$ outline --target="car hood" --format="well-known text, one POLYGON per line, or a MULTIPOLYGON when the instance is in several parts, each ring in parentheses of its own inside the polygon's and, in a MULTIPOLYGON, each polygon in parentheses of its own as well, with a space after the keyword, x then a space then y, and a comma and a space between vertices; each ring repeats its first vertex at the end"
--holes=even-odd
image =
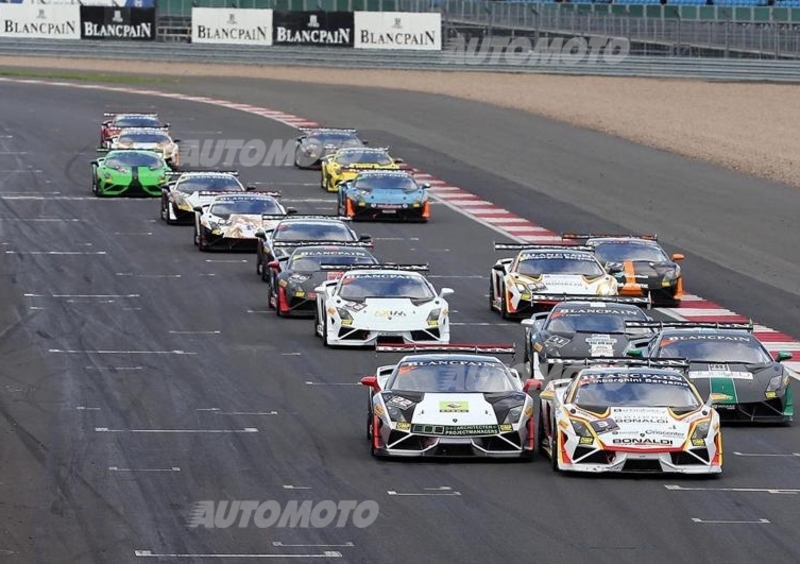
POLYGON ((255 239, 255 232, 260 229, 268 228, 267 224, 276 223, 273 221, 263 221, 261 214, 254 215, 246 214, 232 214, 229 218, 226 224, 222 226, 223 232, 223 236, 227 238, 255 239))
POLYGON ((416 306, 410 299, 402 298, 368 298, 361 302, 354 302, 343 300, 341 304, 334 303, 336 307, 347 310, 353 318, 356 325, 366 325, 375 330, 402 330, 401 327, 411 325, 415 326, 424 325, 430 312, 438 308, 447 309, 447 304, 441 300, 436 298, 416 306))
POLYGON ((470 425, 496 425, 498 421, 493 407, 481 393, 426 393, 415 409, 412 422, 416 424, 453 426, 470 425))
POLYGON ((754 365, 741 363, 719 363, 691 362, 688 373, 688 377, 704 398, 711 393, 721 394, 727 398, 714 402, 721 404, 744 403, 764 401, 766 388, 770 379, 783 374, 783 369, 779 363, 771 363, 754 365))
POLYGON ((539 291, 543 293, 556 293, 579 294, 583 293, 595 295, 597 286, 608 278, 602 276, 594 278, 588 278, 584 276, 578 275, 544 274, 538 281, 544 284, 545 288, 539 291))
MULTIPOLYGON (((644 450, 658 449, 681 448, 687 439, 693 423, 699 419, 705 418, 700 408, 688 414, 682 413, 679 417, 668 408, 656 407, 613 407, 604 409, 604 413, 594 412, 594 407, 590 413, 576 406, 582 416, 586 414, 592 428, 602 443, 608 448, 644 450)), ((567 406, 568 410, 573 406, 567 406)))
POLYGON ((363 194, 361 197, 367 204, 379 204, 383 203, 394 204, 411 204, 424 199, 426 194, 423 190, 419 190, 412 192, 405 192, 401 190, 386 190, 376 189, 363 194))
POLYGON ((542 334, 542 343, 545 353, 550 356, 577 357, 622 357, 628 348, 629 340, 624 334, 617 334, 561 332, 542 334))

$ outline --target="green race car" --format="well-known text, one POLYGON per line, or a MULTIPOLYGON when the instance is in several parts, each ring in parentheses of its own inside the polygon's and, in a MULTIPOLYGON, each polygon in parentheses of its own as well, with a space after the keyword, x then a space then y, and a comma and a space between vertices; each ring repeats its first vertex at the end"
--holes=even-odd
POLYGON ((92 191, 97 196, 124 196, 147 197, 162 197, 162 186, 167 183, 167 176, 171 169, 160 154, 146 150, 111 150, 103 157, 92 161, 92 191))

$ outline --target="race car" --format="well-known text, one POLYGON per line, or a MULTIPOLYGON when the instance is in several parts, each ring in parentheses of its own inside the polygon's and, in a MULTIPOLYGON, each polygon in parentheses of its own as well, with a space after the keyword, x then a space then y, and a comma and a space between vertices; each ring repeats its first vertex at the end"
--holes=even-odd
POLYGON ((711 405, 717 399, 714 393, 705 401, 680 370, 686 370, 687 362, 661 363, 657 360, 609 367, 604 359, 586 359, 576 362, 586 367, 571 379, 551 380, 539 395, 540 401, 537 427, 539 451, 550 459, 554 471, 592 472, 655 472, 711 475, 721 473, 723 460, 719 415, 711 405))
MULTIPOLYGON (((338 279, 343 273, 343 269, 335 270, 328 269, 351 265, 371 265, 380 263, 366 248, 373 246, 368 242, 330 243, 309 241, 301 247, 296 248, 289 257, 285 255, 279 260, 271 261, 268 265, 270 274, 269 291, 269 307, 276 310, 278 317, 301 316, 313 317, 316 307, 316 294, 314 289, 325 281, 338 279)), ((279 247, 288 244, 278 242, 273 245, 279 247)))
POLYGON ((584 296, 617 296, 617 281, 607 273, 588 247, 570 245, 494 244, 495 250, 519 250, 517 257, 500 259, 494 264, 490 273, 489 303, 491 311, 499 311, 504 319, 516 318, 539 311, 550 309, 558 300, 559 295, 584 296))
POLYGON ((142 150, 114 150, 109 152, 103 157, 91 161, 92 177, 92 191, 94 195, 99 197, 114 196, 157 197, 162 193, 162 188, 167 182, 170 168, 161 156, 150 151, 142 150))
POLYGON ((420 353, 404 355, 397 364, 380 366, 375 374, 362 378, 359 383, 371 389, 367 417, 366 433, 374 457, 480 457, 532 459, 535 451, 534 402, 528 391, 533 381, 523 383, 518 372, 508 367, 493 354, 514 354, 514 344, 455 344, 427 346, 378 346, 376 351, 391 353, 420 353))
POLYGON ((338 209, 340 214, 354 219, 365 220, 369 219, 412 220, 427 222, 430 217, 429 183, 417 184, 411 173, 404 171, 391 171, 376 170, 360 172, 352 179, 338 184, 338 209))
POLYGON ((109 148, 111 139, 119 134, 122 129, 137 127, 156 128, 169 127, 169 123, 162 123, 157 114, 151 113, 105 113, 100 128, 100 139, 99 148, 109 148))
POLYGON ((192 172, 171 173, 170 180, 161 193, 161 203, 160 218, 170 225, 182 224, 191 225, 196 223, 195 208, 208 205, 218 196, 224 193, 242 193, 255 189, 255 186, 245 186, 238 180, 238 171, 196 171, 192 172))
POLYGON ((676 253, 670 257, 657 242, 657 236, 653 234, 638 235, 591 234, 563 233, 562 238, 566 240, 583 241, 583 244, 594 249, 595 255, 609 273, 615 276, 619 284, 619 294, 626 296, 641 296, 650 295, 654 306, 678 307, 683 297, 683 280, 682 269, 678 263, 684 259, 684 255, 676 253))
POLYGON ((179 164, 179 139, 171 139, 168 128, 164 127, 160 128, 136 128, 126 128, 121 130, 115 137, 111 138, 109 145, 109 149, 136 149, 151 150, 162 155, 167 163, 172 169, 176 169, 179 164))
POLYGON ((648 298, 612 296, 596 296, 587 301, 585 296, 559 296, 560 303, 556 304, 550 312, 541 312, 521 322, 525 329, 524 361, 529 364, 530 375, 538 379, 544 379, 547 366, 547 359, 551 357, 623 357, 630 346, 630 338, 639 339, 655 336, 655 329, 628 329, 625 324, 625 320, 652 321, 642 310, 642 305, 650 306, 648 298))
POLYGON ((364 141, 359 139, 357 130, 353 129, 329 128, 315 128, 311 129, 302 129, 303 134, 297 138, 294 161, 296 167, 304 169, 313 169, 320 168, 322 159, 343 147, 359 147, 365 145, 364 141))
POLYGON ((355 178, 360 170, 399 170, 402 160, 391 157, 386 148, 351 147, 338 150, 334 153, 322 159, 321 164, 321 187, 325 190, 331 192, 337 192, 339 183, 355 178))
POLYGON ((256 249, 258 240, 255 235, 258 230, 271 229, 279 221, 272 216, 286 217, 297 212, 295 208, 286 208, 276 199, 280 197, 280 192, 249 192, 241 193, 224 194, 214 198, 209 205, 195 207, 195 243, 201 252, 221 248, 228 250, 247 250, 252 251, 256 249))
POLYGON ((450 288, 443 288, 437 293, 433 286, 421 273, 429 271, 427 264, 404 265, 378 264, 349 267, 340 279, 325 282, 313 290, 317 293, 315 320, 315 334, 321 337, 325 346, 372 346, 386 342, 403 343, 450 343, 449 308, 446 298, 455 292, 450 288))
POLYGON ((788 370, 781 362, 793 358, 789 351, 777 352, 775 359, 753 333, 753 324, 740 323, 655 322, 627 321, 626 325, 633 329, 653 328, 660 331, 647 346, 629 351, 629 355, 657 358, 680 356, 689 361, 688 377, 701 393, 716 393, 719 398, 714 405, 723 421, 741 422, 788 423, 793 421, 792 379, 788 370))
POLYGON ((264 266, 282 256, 288 257, 295 248, 302 246, 306 242, 312 241, 317 243, 323 241, 331 243, 348 242, 365 242, 372 246, 372 237, 368 234, 356 234, 348 224, 348 219, 337 216, 323 215, 297 215, 291 218, 276 218, 281 220, 273 229, 260 231, 255 234, 259 240, 257 244, 257 252, 256 271, 265 283, 270 281, 270 269, 264 266), (281 243, 278 247, 274 243, 281 243))

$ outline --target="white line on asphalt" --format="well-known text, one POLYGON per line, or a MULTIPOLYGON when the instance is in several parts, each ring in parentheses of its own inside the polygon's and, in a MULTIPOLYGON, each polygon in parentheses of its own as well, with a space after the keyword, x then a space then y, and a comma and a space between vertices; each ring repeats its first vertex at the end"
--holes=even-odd
POLYGON ((457 323, 450 323, 451 326, 515 326, 520 327, 520 323, 492 322, 481 322, 477 323, 471 322, 461 322, 457 323))
POLYGON ((436 487, 422 488, 426 491, 452 491, 452 487, 448 486, 438 486, 440 487, 436 487))
POLYGON ((355 386, 362 385, 358 382, 350 383, 351 382, 341 383, 328 383, 320 382, 306 381, 305 383, 306 385, 325 386, 355 386))
POLYGON ((153 354, 164 355, 168 354, 181 355, 196 355, 196 352, 189 352, 181 350, 156 350, 152 351, 142 350, 97 350, 59 349, 50 349, 47 351, 51 353, 68 354, 153 354))
POLYGON ((198 411, 209 412, 218 415, 278 415, 278 411, 249 412, 239 411, 221 411, 221 408, 199 408, 195 410, 198 411))
POLYGON ((246 313, 267 313, 270 311, 267 307, 267 309, 250 309, 246 310, 246 313))
POLYGON ((85 369, 87 370, 110 371, 134 371, 141 370, 144 368, 141 366, 112 366, 104 367, 90 366, 86 366, 85 369))
POLYGON ((204 262, 211 263, 245 263, 250 262, 246 259, 206 259, 206 261, 204 262))
POLYGON ((202 273, 198 275, 201 276, 205 276, 212 277, 217 275, 214 273, 202 273))
POLYGON ((115 298, 139 298, 141 294, 49 294, 42 294, 26 293, 23 297, 40 298, 96 298, 100 299, 115 298))
POLYGON ((107 470, 114 472, 179 472, 181 471, 180 467, 162 468, 142 468, 138 469, 130 468, 119 468, 114 466, 110 466, 107 470))
POLYGON ((683 487, 679 485, 664 485, 665 488, 670 491, 714 491, 727 492, 750 493, 759 493, 778 494, 795 495, 800 493, 800 489, 765 488, 715 488, 693 487, 683 487))
POLYGON ((217 330, 199 330, 195 331, 189 330, 184 331, 178 330, 170 330, 169 333, 172 334, 221 334, 221 331, 217 330))
POLYGON ((138 311, 142 309, 143 308, 137 307, 125 307, 127 308, 123 308, 123 310, 134 311, 138 311))
POLYGON ((258 428, 228 429, 112 429, 101 427, 96 427, 95 432, 118 433, 191 433, 214 434, 243 433, 258 433, 258 428))
POLYGON ((183 276, 180 274, 145 274, 125 273, 119 272, 114 274, 117 276, 125 276, 147 278, 180 278, 183 276))
POLYGON ((414 237, 374 237, 373 240, 376 241, 418 241, 421 239, 414 237))
POLYGON ((46 308, 40 307, 36 307, 32 306, 28 309, 35 310, 43 310, 46 308))
POLYGON ((154 234, 151 232, 114 232, 114 235, 136 236, 151 236, 154 234))
POLYGON ((82 411, 99 411, 102 409, 98 407, 96 407, 79 406, 75 408, 77 409, 75 410, 82 411))
POLYGON ((696 523, 707 524, 770 524, 770 521, 762 518, 757 520, 702 520, 704 519, 693 517, 692 521, 696 523))
POLYGON ((387 491, 388 495, 395 496, 461 496, 461 493, 457 491, 449 492, 440 492, 418 493, 401 493, 391 490, 387 491))
POLYGON ((273 546, 278 547, 283 547, 287 548, 290 547, 317 548, 327 548, 350 547, 355 547, 354 543, 349 541, 343 544, 285 544, 280 541, 272 541, 273 546))
POLYGON ((218 554, 206 553, 154 553, 149 550, 134 550, 135 557, 152 558, 177 558, 194 559, 203 558, 248 559, 300 559, 323 558, 342 558, 342 554, 337 551, 325 551, 321 553, 299 554, 281 554, 259 553, 222 553, 218 554))
POLYGON ((50 218, 0 218, 0 221, 7 221, 30 222, 77 222, 84 221, 81 219, 72 219, 50 218))
POLYGON ((300 356, 303 354, 299 352, 291 352, 289 353, 281 353, 281 356, 300 356))
POLYGON ((800 453, 794 452, 796 453, 744 453, 736 451, 732 451, 734 455, 742 457, 800 457, 800 453))
POLYGON ((310 490, 313 488, 306 486, 298 486, 287 484, 283 485, 283 489, 290 490, 310 490))
POLYGON ((452 275, 429 275, 425 278, 434 279, 488 279, 488 276, 480 275, 459 275, 456 274, 452 275))
POLYGON ((104 251, 15 251, 7 250, 4 254, 31 255, 100 255, 105 255, 108 254, 104 251))

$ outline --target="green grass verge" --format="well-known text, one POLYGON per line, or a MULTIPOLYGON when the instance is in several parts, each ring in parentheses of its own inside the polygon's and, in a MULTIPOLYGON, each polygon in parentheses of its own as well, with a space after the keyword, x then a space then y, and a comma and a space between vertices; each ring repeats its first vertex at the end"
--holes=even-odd
POLYGON ((148 84, 173 82, 175 81, 159 77, 137 76, 121 74, 91 73, 78 71, 60 70, 16 69, 0 68, 0 76, 5 77, 30 78, 40 78, 70 80, 98 83, 135 84, 148 84))

